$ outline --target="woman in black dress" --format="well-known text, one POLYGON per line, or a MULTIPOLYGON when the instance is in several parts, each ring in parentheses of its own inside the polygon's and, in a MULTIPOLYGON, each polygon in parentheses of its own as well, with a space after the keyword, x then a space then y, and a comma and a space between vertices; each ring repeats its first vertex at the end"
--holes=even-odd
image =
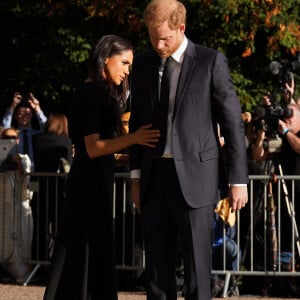
POLYGON ((67 182, 67 199, 56 241, 49 280, 45 291, 44 300, 64 300, 68 299, 77 300, 117 300, 117 291, 115 265, 115 257, 112 210, 114 171, 114 153, 135 144, 151 147, 158 141, 159 131, 150 129, 152 124, 143 126, 135 133, 124 135, 121 119, 121 106, 125 107, 126 96, 129 90, 128 81, 129 69, 133 60, 133 49, 130 43, 115 35, 108 35, 102 37, 96 44, 90 57, 88 71, 88 78, 78 89, 70 104, 69 122, 71 139, 75 147, 75 154, 67 182))

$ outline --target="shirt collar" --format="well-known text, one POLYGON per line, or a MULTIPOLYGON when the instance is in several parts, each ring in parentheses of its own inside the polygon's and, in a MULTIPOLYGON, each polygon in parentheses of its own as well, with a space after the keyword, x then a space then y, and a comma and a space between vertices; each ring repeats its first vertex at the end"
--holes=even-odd
POLYGON ((187 37, 184 34, 184 38, 183 41, 176 51, 170 56, 177 62, 180 63, 182 63, 184 55, 184 53, 187 47, 188 43, 187 37))

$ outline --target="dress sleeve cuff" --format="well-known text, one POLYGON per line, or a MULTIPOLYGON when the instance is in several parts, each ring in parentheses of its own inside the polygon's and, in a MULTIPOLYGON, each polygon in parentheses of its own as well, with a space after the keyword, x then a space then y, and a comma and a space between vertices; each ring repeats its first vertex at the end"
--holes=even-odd
POLYGON ((131 179, 136 178, 140 178, 141 176, 141 170, 139 169, 134 169, 136 170, 131 170, 130 173, 130 177, 131 179))

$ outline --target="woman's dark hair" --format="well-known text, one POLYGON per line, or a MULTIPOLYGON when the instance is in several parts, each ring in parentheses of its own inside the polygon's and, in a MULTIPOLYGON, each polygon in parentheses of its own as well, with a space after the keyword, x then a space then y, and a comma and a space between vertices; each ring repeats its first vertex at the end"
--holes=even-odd
POLYGON ((105 65, 105 61, 107 58, 125 51, 129 50, 134 51, 132 44, 128 41, 116 35, 106 35, 101 37, 94 47, 91 52, 90 58, 88 62, 88 75, 98 84, 106 83, 108 86, 109 94, 120 103, 121 107, 124 107, 127 99, 129 88, 128 75, 119 86, 106 82, 102 75, 102 71, 105 65))
POLYGON ((131 50, 132 52, 134 51, 133 46, 130 42, 116 35, 106 35, 101 37, 92 50, 88 62, 88 76, 99 86, 105 87, 108 91, 108 93, 112 98, 116 100, 116 105, 114 105, 115 114, 116 118, 116 132, 119 136, 124 134, 124 129, 122 124, 121 117, 122 111, 124 111, 126 107, 126 102, 128 97, 129 87, 129 79, 127 75, 119 86, 109 82, 103 78, 102 72, 105 66, 105 62, 107 58, 121 53, 121 52, 131 50))

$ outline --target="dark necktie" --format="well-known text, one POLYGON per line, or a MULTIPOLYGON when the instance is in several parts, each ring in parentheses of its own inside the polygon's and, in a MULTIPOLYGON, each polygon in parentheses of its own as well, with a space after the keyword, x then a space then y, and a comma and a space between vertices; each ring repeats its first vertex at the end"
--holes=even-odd
POLYGON ((28 138, 27 134, 27 130, 25 128, 23 131, 23 154, 29 154, 28 138))
POLYGON ((168 57, 165 62, 161 81, 160 96, 159 102, 158 121, 158 127, 160 130, 160 137, 159 141, 157 145, 157 155, 160 156, 163 154, 164 149, 166 141, 167 128, 168 112, 169 101, 170 87, 170 69, 169 67, 170 57, 168 57))

